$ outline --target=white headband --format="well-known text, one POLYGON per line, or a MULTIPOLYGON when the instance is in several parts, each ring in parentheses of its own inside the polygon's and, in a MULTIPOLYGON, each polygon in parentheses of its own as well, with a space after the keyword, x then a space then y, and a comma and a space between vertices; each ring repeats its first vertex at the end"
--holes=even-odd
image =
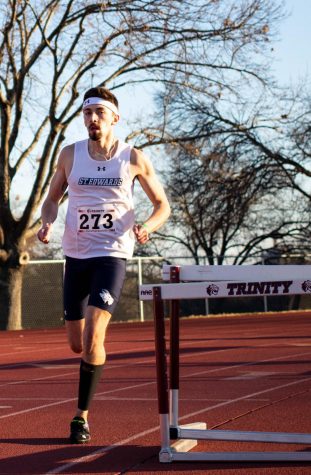
POLYGON ((83 109, 89 106, 90 105, 101 105, 107 108, 117 115, 118 116, 120 115, 118 109, 115 104, 114 104, 111 102, 98 97, 89 97, 91 98, 87 98, 83 103, 83 109))

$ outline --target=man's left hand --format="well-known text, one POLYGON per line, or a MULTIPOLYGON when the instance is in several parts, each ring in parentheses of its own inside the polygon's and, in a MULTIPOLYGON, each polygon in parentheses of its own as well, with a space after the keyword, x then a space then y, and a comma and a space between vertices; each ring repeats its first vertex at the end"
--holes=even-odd
POLYGON ((149 234, 146 228, 143 226, 139 224, 135 224, 133 228, 133 231, 135 235, 136 239, 139 244, 145 244, 149 239, 149 234))

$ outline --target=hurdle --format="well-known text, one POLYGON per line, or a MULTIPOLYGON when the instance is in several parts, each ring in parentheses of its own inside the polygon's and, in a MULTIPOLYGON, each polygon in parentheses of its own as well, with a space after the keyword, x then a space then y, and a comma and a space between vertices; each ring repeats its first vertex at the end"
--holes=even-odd
POLYGON ((159 455, 159 461, 166 464, 175 461, 244 462, 311 462, 311 452, 190 452, 197 444, 197 440, 211 440, 297 444, 311 444, 311 434, 299 433, 240 431, 207 429, 205 423, 199 422, 180 426, 178 421, 179 377, 179 299, 195 299, 240 297, 311 294, 311 266, 304 265, 250 266, 175 266, 163 265, 162 276, 167 283, 159 285, 141 285, 139 291, 141 300, 153 300, 157 381, 158 410, 160 421, 160 429, 161 447, 159 455), (165 300, 170 301, 170 352, 169 379, 166 353, 166 343, 164 305, 165 300))

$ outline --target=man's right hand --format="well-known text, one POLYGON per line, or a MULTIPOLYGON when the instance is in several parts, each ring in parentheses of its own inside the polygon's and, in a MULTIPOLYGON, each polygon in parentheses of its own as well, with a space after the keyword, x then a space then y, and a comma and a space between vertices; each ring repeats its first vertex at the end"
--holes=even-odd
POLYGON ((49 243, 52 230, 52 223, 47 223, 41 227, 37 234, 38 239, 45 244, 47 244, 49 243))

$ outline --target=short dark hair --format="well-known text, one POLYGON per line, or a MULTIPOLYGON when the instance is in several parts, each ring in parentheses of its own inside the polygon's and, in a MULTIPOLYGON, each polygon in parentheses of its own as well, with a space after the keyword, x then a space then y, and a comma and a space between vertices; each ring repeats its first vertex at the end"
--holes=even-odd
POLYGON ((91 97, 98 97, 108 101, 112 103, 118 108, 119 105, 116 96, 109 90, 103 87, 94 87, 90 89, 85 92, 83 101, 91 97))

